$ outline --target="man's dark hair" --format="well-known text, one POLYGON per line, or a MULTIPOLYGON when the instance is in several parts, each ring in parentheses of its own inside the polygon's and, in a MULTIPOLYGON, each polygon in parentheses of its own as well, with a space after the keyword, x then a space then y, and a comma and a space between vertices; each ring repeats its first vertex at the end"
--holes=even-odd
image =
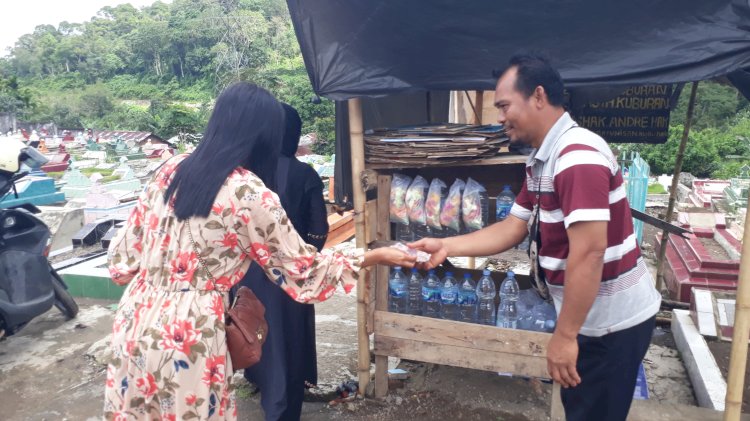
POLYGON ((564 102, 564 85, 561 77, 558 71, 551 65, 549 60, 543 55, 536 53, 521 53, 511 57, 506 67, 492 72, 494 77, 499 78, 511 68, 516 68, 517 72, 517 77, 515 83, 515 88, 527 98, 532 95, 537 86, 542 86, 546 92, 550 104, 554 106, 563 106, 564 102))

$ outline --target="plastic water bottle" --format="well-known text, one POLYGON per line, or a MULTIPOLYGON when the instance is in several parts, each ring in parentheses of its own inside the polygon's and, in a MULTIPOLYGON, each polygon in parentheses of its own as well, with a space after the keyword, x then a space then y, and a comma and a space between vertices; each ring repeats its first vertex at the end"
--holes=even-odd
POLYGON ((508 271, 505 279, 500 286, 500 303, 497 318, 497 326, 499 327, 516 329, 518 318, 517 304, 519 296, 519 288, 514 272, 508 271))
POLYGON ((449 320, 457 320, 458 316, 458 288, 457 281, 451 272, 446 272, 446 275, 443 280, 440 292, 441 300, 441 318, 449 320))
POLYGON ((471 277, 471 273, 465 273, 464 278, 459 289, 458 296, 459 317, 458 320, 469 323, 475 323, 477 319, 477 300, 476 285, 471 277))
POLYGON ((440 318, 440 311, 441 299, 440 290, 442 285, 438 276, 436 275, 434 270, 430 270, 427 277, 424 280, 422 286, 422 315, 427 317, 440 318))
POLYGON ((515 196, 511 189, 509 185, 505 185, 501 193, 497 196, 496 201, 496 221, 501 221, 505 219, 509 216, 511 209, 515 201, 515 196))
POLYGON ((408 303, 407 276, 402 272, 401 267, 396 266, 392 271, 389 280, 389 311, 396 313, 406 313, 408 303))
POLYGON ((494 281, 490 276, 490 270, 485 269, 477 285, 476 294, 478 299, 477 312, 477 321, 479 324, 495 326, 496 311, 495 300, 496 290, 494 281))
POLYGON ((408 280, 408 304, 407 313, 414 315, 422 315, 422 284, 423 280, 416 268, 413 268, 410 276, 408 280))

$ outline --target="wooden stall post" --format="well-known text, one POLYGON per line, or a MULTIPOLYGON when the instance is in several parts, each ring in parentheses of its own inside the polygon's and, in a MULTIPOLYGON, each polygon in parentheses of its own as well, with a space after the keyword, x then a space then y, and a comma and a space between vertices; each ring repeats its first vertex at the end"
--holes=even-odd
MULTIPOLYGON (((377 177, 377 221, 376 240, 390 240, 389 204, 391 176, 387 175, 382 175, 377 177)), ((388 284, 389 268, 386 266, 378 266, 376 271, 375 300, 375 306, 377 311, 388 311, 388 284)), ((374 393, 376 398, 384 398, 388 392, 388 357, 383 355, 375 355, 375 386, 374 393)))
MULTIPOLYGON (((698 82, 693 82, 691 90, 684 130, 677 154, 671 186, 667 211, 664 220, 669 223, 671 223, 672 214, 674 209, 684 153, 688 139, 693 115, 697 91, 698 82)), ((669 232, 663 229, 657 261, 656 289, 661 293, 663 288, 663 267, 669 232)))
MULTIPOLYGON (((730 357, 725 404, 724 421, 739 421, 741 415, 748 346, 748 339, 750 335, 750 213, 747 213, 745 221, 745 227, 743 235, 742 250, 737 292, 734 327, 730 357)), ((748 207, 750 210, 750 199, 748 207)))
MULTIPOLYGON (((361 248, 366 248, 366 231, 365 206, 366 196, 360 178, 365 168, 363 126, 361 101, 358 97, 348 100, 351 154, 353 197, 354 216, 356 239, 356 247, 361 248)), ((366 322, 367 316, 367 287, 370 271, 366 269, 360 272, 357 284, 358 359, 358 369, 359 395, 364 395, 370 380, 370 353, 366 322)))
MULTIPOLYGON (((480 90, 475 90, 475 106, 473 124, 480 125, 482 124, 483 112, 483 99, 484 93, 480 90)), ((467 264, 468 268, 472 269, 476 269, 476 257, 469 257, 467 264)))

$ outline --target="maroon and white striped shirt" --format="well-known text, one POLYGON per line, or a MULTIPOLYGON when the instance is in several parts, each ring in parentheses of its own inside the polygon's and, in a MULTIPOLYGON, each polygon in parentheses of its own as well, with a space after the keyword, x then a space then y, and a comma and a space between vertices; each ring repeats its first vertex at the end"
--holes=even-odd
POLYGON ((539 227, 541 238, 539 259, 558 313, 561 309, 569 244, 566 230, 573 223, 585 221, 608 221, 608 245, 605 253, 602 280, 597 297, 580 332, 588 336, 600 336, 632 327, 652 317, 659 309, 661 298, 653 284, 653 280, 641 256, 634 231, 630 209, 622 176, 617 162, 606 142, 598 135, 577 125, 566 112, 549 131, 540 147, 529 158, 526 165, 526 179, 510 214, 525 220, 531 219, 533 206, 539 202, 539 227))

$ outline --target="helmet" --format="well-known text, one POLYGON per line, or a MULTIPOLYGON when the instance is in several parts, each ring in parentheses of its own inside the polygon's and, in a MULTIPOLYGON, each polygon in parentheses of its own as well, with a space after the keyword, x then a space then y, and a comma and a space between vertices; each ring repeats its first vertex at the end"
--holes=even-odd
POLYGON ((26 145, 21 141, 15 138, 0 137, 0 171, 13 174, 20 170, 21 164, 25 164, 33 168, 37 168, 42 165, 48 162, 48 159, 34 148, 26 145))

